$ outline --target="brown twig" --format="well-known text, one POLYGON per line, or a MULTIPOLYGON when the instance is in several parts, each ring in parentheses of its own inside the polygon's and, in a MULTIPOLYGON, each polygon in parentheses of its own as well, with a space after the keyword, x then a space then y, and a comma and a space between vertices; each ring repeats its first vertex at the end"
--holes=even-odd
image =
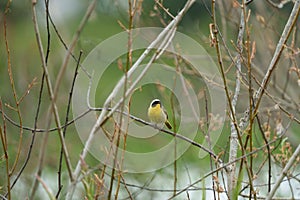
POLYGON ((18 104, 20 104, 27 95, 29 94, 32 87, 37 84, 36 80, 37 80, 36 76, 28 86, 26 91, 24 93, 19 99, 17 103, 18 104))
MULTIPOLYGON (((256 113, 252 113, 253 105, 253 100, 252 95, 253 97, 252 82, 252 70, 251 45, 250 36, 249 19, 251 12, 251 10, 247 10, 246 8, 246 4, 245 0, 243 1, 242 2, 242 11, 244 14, 244 20, 246 35, 246 42, 245 47, 246 45, 247 60, 246 64, 247 68, 248 80, 248 91, 249 111, 249 119, 250 117, 249 124, 249 129, 246 131, 248 132, 246 140, 249 138, 249 151, 252 152, 253 148, 253 124, 255 117, 256 113)), ((250 187, 250 198, 253 193, 254 200, 258 197, 254 189, 253 178, 253 158, 251 155, 249 163, 249 166, 245 163, 247 168, 249 167, 249 169, 247 169, 249 181, 250 187)), ((247 144, 246 142, 244 143, 247 144)))
POLYGON ((56 199, 52 193, 51 193, 50 189, 46 184, 41 178, 40 176, 36 175, 36 179, 40 182, 47 193, 49 198, 49 199, 53 200, 57 200, 56 199))
MULTIPOLYGON (((271 149, 269 145, 268 145, 267 146, 267 151, 268 167, 268 192, 270 192, 271 188, 271 181, 272 175, 271 171, 272 173, 271 158, 271 149)), ((267 144, 268 144, 268 139, 267 139, 263 130, 262 127, 260 120, 258 115, 256 115, 257 123, 258 121, 258 126, 262 135, 263 139, 266 145, 267 144)))
MULTIPOLYGON (((209 107, 207 93, 205 89, 204 90, 205 108, 205 117, 206 129, 203 131, 205 136, 205 140, 207 140, 208 146, 208 147, 211 151, 213 150, 212 148, 210 135, 209 122, 209 107)), ((214 189, 213 192, 214 200, 218 199, 217 198, 216 192, 215 187, 216 189, 216 184, 214 180, 214 176, 218 177, 216 176, 218 175, 212 174, 211 181, 212 179, 212 185, 214 189)), ((214 167, 214 161, 211 156, 210 159, 210 167, 212 171, 214 167)))
MULTIPOLYGON (((6 169, 7 187, 7 195, 9 200, 11 199, 11 193, 10 180, 9 163, 8 148, 6 134, 6 127, 5 118, 3 113, 2 111, 3 127, 3 132, 2 129, 1 125, 0 127, 0 132, 1 140, 4 156, 5 161, 6 165, 6 169)), ((0 97, 0 109, 2 109, 2 100, 0 97)))
POLYGON ((10 81, 11 88, 12 90, 16 108, 14 109, 17 113, 19 121, 19 123, 21 128, 18 130, 20 131, 18 147, 16 157, 14 161, 13 165, 10 170, 9 175, 10 177, 13 174, 17 166, 19 159, 21 151, 22 141, 23 140, 22 117, 20 107, 21 106, 17 103, 19 102, 15 87, 14 81, 12 73, 11 58, 10 54, 10 50, 8 42, 7 33, 7 21, 6 17, 10 8, 10 5, 11 1, 7 1, 7 2, 4 13, 4 35, 5 47, 7 55, 7 68, 10 81))

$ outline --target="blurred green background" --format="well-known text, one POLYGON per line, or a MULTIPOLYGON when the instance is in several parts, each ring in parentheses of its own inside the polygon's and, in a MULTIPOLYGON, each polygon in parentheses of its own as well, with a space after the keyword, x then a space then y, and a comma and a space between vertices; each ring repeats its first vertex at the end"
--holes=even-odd
MULTIPOLYGON (((13 76, 17 95, 21 97, 33 79, 37 78, 36 83, 20 105, 21 114, 24 126, 33 127, 42 75, 43 71, 37 46, 32 20, 31 1, 12 1, 6 16, 6 30, 13 76)), ((254 72, 261 79, 260 72, 265 72, 275 46, 291 9, 292 4, 287 4, 283 9, 279 10, 261 2, 255 2, 249 6, 252 12, 250 17, 251 23, 251 39, 256 42, 256 49, 254 72)), ((94 47, 106 39, 124 30, 120 25, 128 26, 128 8, 127 1, 119 1, 99 0, 95 10, 84 27, 73 54, 78 57, 79 51, 83 51, 82 61, 94 47)), ((52 19, 64 42, 69 45, 87 8, 92 1, 50 0, 49 8, 52 19)), ((217 61, 215 49, 210 47, 209 32, 209 25, 212 21, 210 14, 210 1, 196 1, 180 23, 178 30, 198 41, 209 53, 213 59, 217 61)), ((7 55, 4 37, 4 13, 6 2, 1 0, 0 55, 0 94, 3 104, 4 112, 12 119, 18 123, 17 113, 5 105, 15 106, 13 95, 7 70, 7 55)), ((231 40, 235 43, 238 31, 239 17, 239 12, 234 1, 229 1, 228 5, 219 1, 217 11, 219 27, 224 39, 230 50, 235 51, 235 46, 231 44, 231 40)), ((146 110, 153 97, 159 97, 164 102, 170 102, 171 91, 154 85, 147 85, 134 92, 132 99, 133 106, 130 113, 147 121, 146 110)), ((140 16, 136 16, 133 27, 163 27, 172 19, 153 1, 143 1, 140 16)), ((44 164, 45 173, 44 178, 54 191, 56 190, 56 179, 60 149, 57 133, 51 132, 48 139, 44 164)), ((18 196, 18 191, 25 195, 29 194, 36 170, 39 155, 43 139, 43 133, 37 133, 31 157, 20 182, 13 191, 14 197, 18 196)), ((184 170, 188 167, 192 176, 191 180, 196 180, 209 169, 209 158, 198 160, 199 149, 191 147, 178 161, 180 170, 184 170)), ((54 85, 59 69, 67 52, 50 24, 50 52, 48 62, 48 67, 52 83, 54 85)), ((117 61, 110 66, 101 80, 97 92, 97 106, 101 106, 108 95, 123 73, 117 61)), ((65 119, 67 101, 76 63, 75 59, 70 59, 66 74, 63 79, 57 101, 61 119, 65 119)), ((75 126, 70 125, 66 137, 67 145, 70 150, 72 163, 74 167, 83 146, 76 132, 75 126)), ((159 147, 151 145, 157 140, 161 141, 163 137, 167 143, 172 138, 164 135, 157 139, 153 138, 153 142, 145 141, 138 141, 133 138, 128 140, 128 150, 140 152, 157 149, 159 147)), ((10 162, 14 160, 19 140, 19 129, 15 126, 6 121, 8 139, 10 162)), ((38 1, 37 8, 39 25, 44 47, 47 43, 47 35, 45 11, 45 5, 44 1, 38 1)), ((131 179, 139 185, 143 185, 144 181, 153 176, 159 177, 161 172, 171 179, 168 188, 172 188, 172 165, 166 169, 155 173, 132 175, 131 179)), ((225 151, 223 159, 227 159, 229 148, 228 146, 230 127, 227 121, 222 133, 214 150, 218 152, 225 151)), ((50 102, 46 87, 43 94, 38 128, 46 128, 46 116, 50 102)), ((228 71, 227 75, 229 87, 234 89, 235 71, 228 54, 224 53, 224 65, 228 71)), ((31 132, 24 131, 20 161, 16 168, 19 170, 26 157, 31 139, 31 132)), ((282 86, 287 78, 281 74, 286 74, 290 65, 287 60, 281 60, 280 65, 288 65, 278 69, 273 80, 277 85, 282 86)), ((185 2, 180 0, 169 0, 162 3, 174 15, 179 12, 185 2)), ((243 87, 241 93, 241 101, 237 104, 238 117, 241 117, 247 105, 247 88, 243 87)), ((292 123, 291 127, 288 132, 292 144, 297 145, 300 140, 298 124, 292 123)), ((205 85, 200 77, 186 74, 186 77, 199 92, 205 90, 205 85)), ((299 102, 299 88, 292 82, 284 93, 299 102)), ((285 126, 289 119, 281 113, 274 111, 269 118, 273 126, 279 114, 285 126)), ((5 164, 1 148, 0 177, 6 177, 5 164)), ((262 145, 262 139, 257 126, 255 126, 255 144, 262 145)), ((92 156, 89 156, 86 162, 91 166, 96 166, 100 162, 92 156)), ((0 190, 2 195, 6 190, 4 178, 0 178, 0 190)), ((203 140, 203 134, 200 130, 195 140, 199 142, 203 140)), ((274 86, 270 88, 275 96, 281 95, 274 86)), ((137 51, 133 53, 133 62, 137 59, 141 52, 137 51)), ((204 97, 199 96, 200 105, 206 105, 204 97)), ((124 67, 126 63, 126 56, 119 58, 124 67)), ((179 177, 188 182, 185 171, 179 177)), ((170 114, 172 107, 167 103, 165 106, 170 114)), ((262 107, 267 109, 269 103, 267 99, 262 107)), ((41 188, 40 192, 36 198, 43 198, 43 193, 41 188)), ((299 116, 296 110, 290 109, 293 114, 299 116)), ((169 60, 162 60, 169 64, 173 63, 169 60)), ((203 106, 200 112, 204 112, 205 107, 203 106)), ((262 118, 267 121, 268 116, 262 118)), ((0 119, 2 127, 4 121, 0 119)), ((52 122, 51 128, 56 125, 52 122)), ((158 146, 164 144, 159 142, 158 146)), ((292 81, 296 78, 292 76, 292 81)))

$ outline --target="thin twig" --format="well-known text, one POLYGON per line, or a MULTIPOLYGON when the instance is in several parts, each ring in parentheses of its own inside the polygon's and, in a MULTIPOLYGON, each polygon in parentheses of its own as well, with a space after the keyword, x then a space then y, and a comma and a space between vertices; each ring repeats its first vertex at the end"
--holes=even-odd
POLYGON ((26 91, 24 93, 19 99, 17 103, 18 104, 20 104, 23 100, 30 92, 31 89, 36 83, 37 78, 35 77, 32 81, 28 86, 26 91))
MULTIPOLYGON (((242 59, 243 45, 243 38, 245 27, 244 13, 242 10, 241 12, 239 30, 237 41, 237 47, 238 53, 237 51, 236 69, 237 67, 236 74, 236 82, 234 94, 231 104, 232 104, 233 112, 232 112, 235 116, 236 110, 236 106, 238 99, 238 98, 240 91, 240 84, 242 59)), ((238 140, 237 131, 233 122, 231 120, 231 128, 230 143, 229 158, 229 162, 230 162, 236 159, 237 155, 238 145, 238 140)), ((233 198, 233 191, 236 186, 236 179, 235 175, 236 171, 236 163, 234 163, 230 166, 230 170, 228 170, 228 184, 227 182, 228 193, 229 197, 233 198)), ((232 115, 231 118, 232 120, 232 115)))
MULTIPOLYGON (((248 23, 251 12, 251 10, 246 11, 246 0, 242 1, 242 12, 244 12, 244 16, 246 35, 246 45, 245 43, 246 48, 247 58, 246 62, 248 78, 248 91, 249 111, 249 118, 250 118, 247 132, 248 132, 245 144, 245 149, 247 148, 246 146, 248 138, 249 138, 249 151, 251 152, 253 149, 253 125, 256 113, 252 113, 253 107, 253 100, 252 95, 253 97, 252 82, 252 63, 251 65, 252 58, 251 60, 250 35, 249 25, 248 23)), ((253 175, 253 158, 251 155, 249 165, 249 167, 245 161, 245 164, 248 169, 247 170, 250 188, 250 199, 251 197, 252 193, 255 200, 258 196, 254 190, 253 175)))
MULTIPOLYGON (((207 93, 205 89, 204 91, 205 107, 206 129, 203 131, 205 135, 205 139, 207 140, 209 150, 212 151, 211 139, 210 135, 209 122, 209 113, 208 106, 209 108, 208 102, 207 93)), ((216 188, 215 182, 214 179, 214 174, 212 174, 211 181, 212 179, 212 183, 213 189, 214 187, 213 194, 214 200, 218 199, 217 198, 216 193, 215 187, 216 188)), ((212 171, 214 167, 214 163, 215 163, 211 156, 210 159, 210 168, 212 171)))
MULTIPOLYGON (((5 48, 7 55, 7 68, 10 81, 10 85, 13 93, 13 98, 15 103, 16 108, 14 109, 17 113, 20 126, 21 127, 22 127, 23 122, 22 121, 22 117, 20 108, 20 104, 18 104, 19 100, 17 95, 12 72, 11 60, 10 51, 7 35, 7 19, 6 17, 9 11, 11 1, 7 1, 7 3, 4 12, 4 34, 5 48)), ((10 170, 9 175, 10 177, 13 174, 17 166, 19 159, 21 151, 22 142, 23 138, 23 129, 21 128, 19 130, 20 131, 18 147, 15 160, 14 161, 13 165, 10 170)))
MULTIPOLYGON (((71 104, 74 87, 76 79, 78 74, 78 70, 80 62, 81 56, 82 56, 82 52, 81 50, 78 59, 78 61, 75 69, 73 78, 71 88, 69 94, 68 105, 66 113, 65 125, 69 120, 69 115, 71 104)), ((56 198, 58 198, 61 190, 63 186, 62 184, 61 177, 62 168, 63 152, 63 147, 61 147, 59 163, 58 176, 58 190, 56 196, 56 198)), ((64 126, 63 131, 63 136, 65 137, 67 129, 68 126, 64 126)))
POLYGON ((55 196, 51 193, 50 189, 46 184, 41 178, 40 176, 36 175, 36 179, 40 182, 47 193, 49 198, 49 199, 54 200, 56 200, 55 196))
MULTIPOLYGON (((267 150, 268 164, 268 192, 270 192, 271 188, 271 182, 272 176, 271 171, 272 173, 271 157, 271 150, 270 146, 267 146, 267 150)), ((260 130, 262 136, 265 143, 266 145, 268 142, 268 141, 262 128, 262 126, 258 115, 256 115, 256 118, 258 123, 258 127, 260 130)))
MULTIPOLYGON (((43 169, 44 163, 45 154, 47 146, 48 139, 49 135, 49 132, 46 132, 43 136, 42 142, 39 151, 39 155, 38 160, 37 171, 36 176, 41 177, 43 169)), ((35 195, 39 185, 40 181, 36 178, 34 181, 30 194, 29 198, 32 199, 33 199, 35 195)), ((50 114, 50 110, 48 110, 47 116, 47 120, 50 114)), ((50 119, 49 121, 51 121, 50 119)))
MULTIPOLYGON (((6 137, 6 130, 5 119, 3 114, 2 112, 2 117, 4 124, 3 128, 5 129, 2 132, 2 128, 0 125, 0 133, 2 146, 4 154, 4 157, 6 165, 6 171, 7 189, 7 195, 4 196, 8 196, 8 199, 11 200, 11 192, 10 181, 9 168, 9 164, 8 147, 6 137)), ((0 97, 0 107, 2 110, 2 100, 0 97)))
POLYGON ((242 141, 239 129, 237 125, 236 114, 235 116, 234 110, 232 107, 232 105, 228 87, 227 80, 224 72, 223 59, 221 53, 221 51, 218 38, 218 29, 217 31, 216 26, 215 7, 215 0, 212 0, 213 3, 211 4, 213 5, 212 10, 212 14, 214 22, 214 24, 212 28, 211 27, 214 40, 214 45, 216 49, 218 60, 219 66, 221 73, 223 83, 226 96, 229 106, 230 116, 232 117, 231 120, 231 121, 234 125, 235 130, 237 131, 237 135, 240 146, 241 146, 242 154, 243 155, 245 154, 245 150, 242 145, 242 141))

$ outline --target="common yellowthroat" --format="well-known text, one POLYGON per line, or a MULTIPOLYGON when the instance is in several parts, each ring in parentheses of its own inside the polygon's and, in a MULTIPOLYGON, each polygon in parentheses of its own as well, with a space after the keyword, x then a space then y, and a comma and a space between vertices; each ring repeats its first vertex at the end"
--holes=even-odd
POLYGON ((148 116, 151 122, 154 123, 156 124, 154 125, 163 125, 163 123, 170 129, 172 129, 172 127, 169 121, 168 122, 168 117, 167 113, 163 107, 160 100, 158 99, 154 99, 150 104, 149 108, 148 109, 148 116))

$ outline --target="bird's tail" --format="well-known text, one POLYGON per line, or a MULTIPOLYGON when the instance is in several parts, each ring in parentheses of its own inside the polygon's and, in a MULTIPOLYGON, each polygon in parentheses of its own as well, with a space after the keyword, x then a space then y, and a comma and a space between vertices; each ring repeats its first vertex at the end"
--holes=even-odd
POLYGON ((170 129, 172 129, 172 127, 169 121, 167 120, 165 123, 166 126, 170 129))

